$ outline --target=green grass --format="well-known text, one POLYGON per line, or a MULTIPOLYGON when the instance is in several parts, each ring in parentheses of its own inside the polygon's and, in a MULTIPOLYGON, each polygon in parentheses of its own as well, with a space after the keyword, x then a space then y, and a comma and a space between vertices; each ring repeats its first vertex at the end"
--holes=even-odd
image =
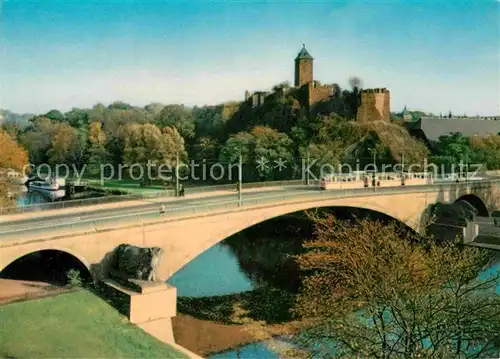
POLYGON ((87 291, 82 290, 47 298, 10 304, 0 307, 0 321, 1 325, 0 340, 0 358, 187 358, 187 356, 176 351, 168 345, 150 336, 139 328, 131 324, 112 307, 97 296, 87 291))

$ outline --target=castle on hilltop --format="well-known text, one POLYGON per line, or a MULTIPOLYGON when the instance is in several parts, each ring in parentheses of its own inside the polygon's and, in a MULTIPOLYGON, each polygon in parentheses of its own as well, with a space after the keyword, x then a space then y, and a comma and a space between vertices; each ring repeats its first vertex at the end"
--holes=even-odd
MULTIPOLYGON (((278 92, 282 95, 293 92, 301 105, 309 111, 316 105, 320 103, 332 100, 342 94, 336 93, 336 86, 332 85, 321 85, 319 81, 314 80, 313 73, 313 58, 303 44, 303 47, 295 59, 295 76, 293 88, 277 88, 272 92, 259 91, 252 94, 245 90, 245 101, 249 103, 252 107, 258 107, 264 104, 267 97, 274 93, 278 92)), ((362 90, 360 94, 360 105, 357 113, 356 120, 360 122, 377 121, 390 121, 390 92, 385 88, 375 89, 362 90)))

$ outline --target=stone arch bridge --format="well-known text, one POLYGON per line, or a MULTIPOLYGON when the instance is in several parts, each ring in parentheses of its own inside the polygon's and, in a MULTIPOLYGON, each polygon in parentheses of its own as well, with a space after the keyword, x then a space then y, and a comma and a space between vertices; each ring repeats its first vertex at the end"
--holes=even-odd
POLYGON ((493 209, 500 207, 500 180, 446 184, 424 186, 326 191, 305 191, 300 195, 290 196, 282 195, 237 203, 223 203, 203 208, 199 207, 194 209, 194 213, 181 213, 140 222, 135 221, 104 224, 88 229, 74 229, 70 227, 61 231, 26 235, 21 232, 9 238, 1 238, 0 271, 18 259, 28 254, 44 250, 58 250, 72 255, 84 264, 96 279, 102 279, 105 271, 107 259, 116 247, 123 243, 146 247, 158 246, 164 249, 164 256, 158 268, 158 276, 163 279, 167 279, 201 253, 212 246, 234 234, 263 221, 293 212, 321 207, 354 207, 380 212, 402 222, 417 231, 421 228, 423 215, 429 207, 436 202, 449 203, 465 200, 475 207, 481 216, 488 216, 493 209))

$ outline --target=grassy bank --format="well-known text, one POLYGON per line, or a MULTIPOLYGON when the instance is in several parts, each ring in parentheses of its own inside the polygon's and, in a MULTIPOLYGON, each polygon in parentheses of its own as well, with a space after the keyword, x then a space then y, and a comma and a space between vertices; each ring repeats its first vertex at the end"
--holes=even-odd
POLYGON ((5 305, 0 308, 0 315, 2 344, 0 350, 0 358, 184 358, 188 358, 168 345, 159 341, 128 322, 127 318, 119 315, 117 311, 97 296, 87 291, 82 290, 53 297, 5 305))

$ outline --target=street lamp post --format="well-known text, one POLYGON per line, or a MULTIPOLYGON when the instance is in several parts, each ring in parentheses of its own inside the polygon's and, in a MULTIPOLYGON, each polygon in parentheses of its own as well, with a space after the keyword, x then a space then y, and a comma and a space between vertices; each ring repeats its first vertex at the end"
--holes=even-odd
POLYGON ((310 159, 309 154, 309 150, 307 147, 306 154, 306 185, 308 185, 310 184, 309 175, 309 167, 310 159))
POLYGON ((374 172, 372 176, 372 185, 375 191, 376 191, 377 182, 376 181, 376 176, 377 172, 376 165, 376 152, 374 148, 370 148, 368 149, 372 154, 373 152, 373 160, 374 172))
POLYGON ((179 154, 177 151, 176 156, 176 190, 176 196, 179 196, 179 154))
POLYGON ((466 160, 466 183, 468 183, 468 178, 469 168, 469 164, 468 153, 465 154, 466 160))
POLYGON ((238 188, 238 194, 239 206, 241 206, 242 198, 242 156, 240 152, 239 159, 239 168, 238 179, 239 183, 238 188))
POLYGON ((376 150, 374 148, 370 148, 368 149, 373 155, 373 159, 374 173, 377 173, 376 166, 376 150))

